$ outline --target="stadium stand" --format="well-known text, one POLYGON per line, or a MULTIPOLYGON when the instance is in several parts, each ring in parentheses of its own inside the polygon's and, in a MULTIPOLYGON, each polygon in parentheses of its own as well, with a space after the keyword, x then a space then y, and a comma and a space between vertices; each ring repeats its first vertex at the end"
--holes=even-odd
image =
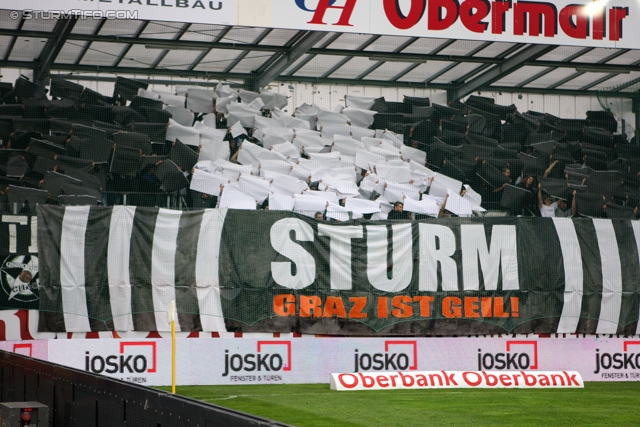
POLYGON ((174 93, 154 92, 143 82, 118 77, 111 97, 60 78, 52 79, 48 95, 44 88, 22 77, 13 83, 4 83, 0 119, 0 181, 3 212, 30 213, 36 204, 157 206, 184 209, 220 206, 239 209, 292 210, 312 217, 320 210, 327 219, 341 221, 356 218, 386 219, 395 202, 404 202, 404 211, 417 216, 439 216, 446 199, 446 213, 459 216, 498 214, 539 216, 538 182, 543 195, 549 195, 564 217, 573 207, 573 215, 630 219, 638 217, 640 161, 640 151, 618 131, 618 123, 610 111, 588 111, 584 119, 565 119, 537 111, 519 112, 515 106, 496 105, 492 98, 474 95, 445 105, 432 104, 429 99, 405 96, 403 103, 349 95, 332 112, 311 104, 300 105, 291 116, 283 112, 289 101, 282 95, 265 90, 255 92, 234 89, 222 83, 213 90, 197 87, 181 87, 174 93))

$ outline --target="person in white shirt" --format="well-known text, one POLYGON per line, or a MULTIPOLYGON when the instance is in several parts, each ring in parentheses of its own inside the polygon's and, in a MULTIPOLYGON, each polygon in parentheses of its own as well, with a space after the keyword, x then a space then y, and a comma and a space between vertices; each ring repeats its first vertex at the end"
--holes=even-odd
POLYGON ((538 187, 538 203, 541 217, 547 217, 551 218, 555 217, 555 211, 558 206, 556 201, 552 203, 550 195, 546 194, 542 196, 541 184, 539 182, 538 187))

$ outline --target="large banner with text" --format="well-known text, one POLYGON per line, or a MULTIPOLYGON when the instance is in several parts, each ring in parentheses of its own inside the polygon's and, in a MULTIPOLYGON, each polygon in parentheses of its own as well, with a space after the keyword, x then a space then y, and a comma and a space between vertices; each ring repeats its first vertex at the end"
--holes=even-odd
POLYGON ((38 240, 40 263, 40 332, 141 331, 167 331, 166 308, 171 301, 176 300, 179 331, 292 332, 339 335, 457 335, 511 333, 638 334, 640 276, 640 222, 602 219, 495 218, 452 218, 415 221, 373 221, 323 222, 289 212, 216 209, 186 212, 152 208, 46 207, 38 210, 38 240))

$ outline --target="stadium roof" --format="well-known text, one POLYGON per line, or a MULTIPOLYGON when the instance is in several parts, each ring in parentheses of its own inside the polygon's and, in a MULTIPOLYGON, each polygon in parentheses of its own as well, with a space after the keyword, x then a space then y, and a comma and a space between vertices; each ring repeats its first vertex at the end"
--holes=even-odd
POLYGON ((640 89, 640 50, 444 39, 414 37, 181 23, 146 20, 104 20, 66 18, 49 20, 37 19, 9 19, 9 11, 0 9, 0 67, 33 68, 35 81, 50 75, 74 73, 72 78, 98 80, 93 73, 105 73, 104 80, 114 77, 109 74, 180 78, 200 78, 206 81, 228 80, 253 91, 274 81, 325 84, 439 89, 447 91, 449 99, 460 98, 477 91, 593 95, 604 93, 610 96, 633 98, 640 89))

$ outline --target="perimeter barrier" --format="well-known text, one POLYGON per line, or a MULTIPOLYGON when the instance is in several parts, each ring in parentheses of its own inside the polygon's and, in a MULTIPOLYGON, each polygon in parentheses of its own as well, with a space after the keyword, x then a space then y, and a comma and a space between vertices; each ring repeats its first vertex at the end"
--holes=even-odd
POLYGON ((69 368, 25 357, 17 354, 0 351, 0 373, 2 380, 0 387, 0 398, 1 402, 36 401, 49 406, 49 425, 53 427, 116 427, 120 426, 135 427, 166 427, 170 426, 217 427, 274 427, 287 425, 255 416, 146 387, 69 368))

